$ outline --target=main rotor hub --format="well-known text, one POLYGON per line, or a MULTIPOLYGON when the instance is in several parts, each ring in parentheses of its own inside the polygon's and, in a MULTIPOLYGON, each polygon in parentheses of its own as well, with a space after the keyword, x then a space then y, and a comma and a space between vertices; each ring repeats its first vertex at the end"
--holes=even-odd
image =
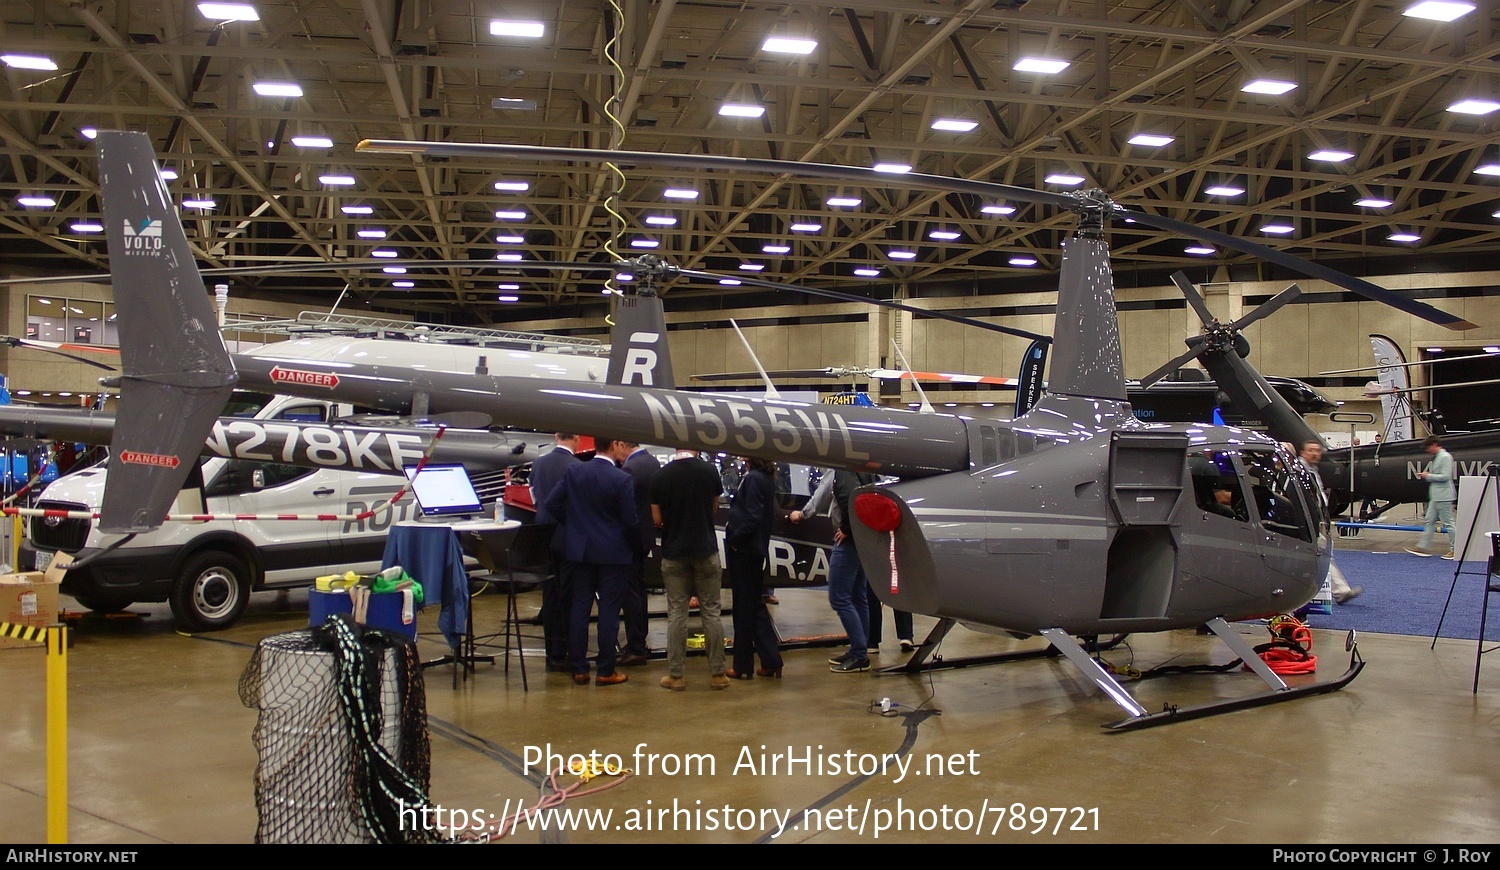
POLYGON ((679 274, 681 270, 679 266, 669 263, 656 254, 643 254, 631 259, 618 261, 615 265, 616 275, 627 272, 634 276, 636 291, 643 295, 655 295, 659 287, 669 279, 679 274))
POLYGON ((1074 207, 1080 218, 1078 231, 1082 233, 1102 233, 1105 217, 1115 209, 1115 203, 1104 190, 1097 187, 1072 193, 1076 203, 1074 207))

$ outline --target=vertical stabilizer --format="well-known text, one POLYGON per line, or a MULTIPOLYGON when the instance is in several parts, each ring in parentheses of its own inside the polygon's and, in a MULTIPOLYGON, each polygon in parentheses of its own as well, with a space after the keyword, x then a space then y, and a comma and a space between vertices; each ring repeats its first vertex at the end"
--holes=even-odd
POLYGON ((101 193, 121 348, 119 413, 111 445, 111 468, 101 510, 100 530, 107 533, 146 532, 160 526, 232 390, 236 375, 216 325, 216 318, 176 210, 160 177, 151 140, 144 133, 100 131, 96 139, 101 193))
POLYGON ((1120 400, 1127 399, 1108 247, 1100 230, 1085 228, 1063 243, 1064 253, 1061 271, 1054 340, 1054 357, 1047 392, 1053 394, 1120 400))
POLYGON ((657 295, 640 294, 619 297, 616 302, 607 383, 661 389, 674 389, 675 385, 667 342, 667 331, 661 298, 657 295))

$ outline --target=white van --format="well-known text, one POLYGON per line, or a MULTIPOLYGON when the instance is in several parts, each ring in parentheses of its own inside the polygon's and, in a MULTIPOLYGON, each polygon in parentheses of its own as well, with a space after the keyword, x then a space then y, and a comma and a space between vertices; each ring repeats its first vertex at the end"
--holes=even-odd
MULTIPOLYGON (((226 628, 241 615, 252 592, 306 586, 317 576, 349 570, 366 573, 379 569, 389 526, 410 516, 414 503, 408 494, 389 511, 361 522, 223 520, 168 523, 153 532, 137 536, 66 574, 61 588, 89 610, 117 611, 137 602, 169 602, 177 622, 188 631, 226 628)), ((400 489, 404 478, 389 474, 297 466, 266 461, 212 457, 201 461, 203 504, 184 505, 186 512, 222 515, 277 514, 356 514, 387 500, 400 489)), ((21 560, 42 569, 56 551, 68 552, 80 559, 119 538, 100 535, 90 520, 30 517, 21 560)), ((264 420, 326 421, 353 411, 346 404, 238 391, 224 414, 264 420)), ((77 511, 98 511, 108 470, 105 464, 62 476, 43 490, 37 507, 77 511)))

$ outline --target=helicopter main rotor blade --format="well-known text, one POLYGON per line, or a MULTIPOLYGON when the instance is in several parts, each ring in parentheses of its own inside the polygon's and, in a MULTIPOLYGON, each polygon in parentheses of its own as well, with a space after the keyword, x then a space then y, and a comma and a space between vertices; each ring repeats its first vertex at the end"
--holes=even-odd
POLYGON ((878 171, 872 168, 796 161, 662 152, 648 152, 489 143, 462 143, 366 139, 356 144, 356 151, 369 152, 493 158, 504 157, 527 161, 560 162, 593 162, 757 172, 827 178, 879 187, 903 187, 968 193, 1052 206, 1068 210, 1078 210, 1082 201, 1079 197, 999 183, 917 173, 894 173, 878 171))
POLYGON ((1163 216, 1116 205, 1112 216, 1131 219, 1155 228, 1179 233, 1187 237, 1211 243, 1257 257, 1309 277, 1323 280, 1374 301, 1380 302, 1433 323, 1455 330, 1475 329, 1477 325, 1427 304, 1381 288, 1368 281, 1352 276, 1303 258, 1251 241, 1163 216))
POLYGON ((1211 325, 1218 320, 1208 308, 1206 302, 1195 286, 1182 271, 1177 271, 1170 276, 1172 281, 1184 295, 1205 326, 1211 325))
POLYGON ((1299 296, 1302 291, 1298 284, 1293 284, 1231 325, 1230 328, 1237 331, 1273 313, 1299 296))
POLYGON ((1412 368, 1443 363, 1481 359, 1500 359, 1500 355, 1488 353, 1447 358, 1434 358, 1412 362, 1396 363, 1390 363, 1354 368, 1319 372, 1318 375, 1325 375, 1346 374, 1377 371, 1390 368, 1412 368))
POLYGON ((1163 378, 1177 370, 1185 363, 1200 356, 1208 347, 1208 343, 1204 342, 1195 345, 1185 352, 1143 378, 1139 382, 1142 389, 1148 388, 1163 378))
MULTIPOLYGON (((14 347, 28 349, 53 354, 111 372, 118 372, 117 368, 101 362, 70 353, 59 348, 71 345, 55 345, 51 343, 39 342, 11 336, 0 337, 0 343, 14 347)), ((102 347, 97 352, 108 353, 112 351, 118 353, 117 349, 102 347)))
MULTIPOLYGON (((840 376, 839 372, 829 368, 822 369, 780 370, 767 371, 767 376, 772 378, 789 379, 832 379, 840 376)), ((707 382, 718 381, 759 379, 760 372, 729 372, 691 375, 690 380, 707 382)))

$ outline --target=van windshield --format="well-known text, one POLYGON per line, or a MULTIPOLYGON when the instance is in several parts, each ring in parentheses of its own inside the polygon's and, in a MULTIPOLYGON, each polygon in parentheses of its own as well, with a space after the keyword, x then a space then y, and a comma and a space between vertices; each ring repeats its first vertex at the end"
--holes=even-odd
POLYGON ((223 416, 228 416, 242 418, 254 418, 274 397, 270 394, 248 391, 234 391, 224 408, 223 416))

